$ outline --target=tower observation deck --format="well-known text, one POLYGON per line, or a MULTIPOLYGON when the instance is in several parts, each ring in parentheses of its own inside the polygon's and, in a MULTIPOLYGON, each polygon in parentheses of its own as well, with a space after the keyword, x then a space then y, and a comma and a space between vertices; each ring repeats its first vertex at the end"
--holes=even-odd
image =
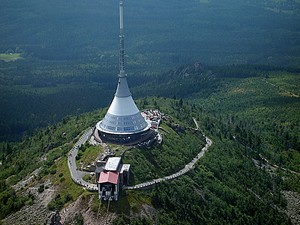
POLYGON ((96 139, 100 139, 104 141, 121 144, 131 144, 141 142, 147 140, 151 136, 150 123, 148 123, 142 115, 135 103, 130 92, 127 81, 127 76, 125 72, 124 47, 124 34, 123 11, 123 0, 119 0, 119 5, 120 29, 120 35, 119 66, 120 71, 118 77, 118 83, 114 98, 104 118, 96 124, 96 127, 94 135, 96 139))

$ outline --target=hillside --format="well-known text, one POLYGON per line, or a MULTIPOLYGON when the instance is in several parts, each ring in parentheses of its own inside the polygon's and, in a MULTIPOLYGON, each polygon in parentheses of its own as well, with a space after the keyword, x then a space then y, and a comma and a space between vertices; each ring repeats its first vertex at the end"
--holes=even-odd
MULTIPOLYGON (((1 2, 0 17, 1 34, 0 41, 0 108, 5 110, 0 111, 0 141, 17 141, 24 134, 32 132, 36 127, 44 127, 57 122, 68 115, 76 115, 109 105, 115 87, 118 59, 118 12, 117 1, 106 0, 102 1, 89 0, 37 1, 5 0, 1 2)), ((299 10, 300 6, 298 1, 277 1, 273 0, 257 1, 220 1, 216 0, 206 1, 153 1, 149 2, 132 0, 125 3, 126 41, 126 67, 132 88, 161 78, 162 73, 186 63, 197 62, 207 65, 267 65, 299 69, 299 10)), ((148 95, 142 92, 138 97, 148 95)))
MULTIPOLYGON (((207 0, 125 1, 125 56, 128 84, 139 109, 157 109, 166 116, 160 128, 163 136, 162 145, 155 145, 150 148, 108 145, 132 167, 130 186, 157 179, 163 182, 137 190, 122 190, 118 202, 100 204, 97 193, 88 191, 72 181, 68 167, 68 154, 87 129, 92 127, 105 115, 107 108, 113 97, 117 82, 119 54, 118 15, 118 2, 109 0, 26 0, 2 0, 0 11, 0 225, 55 224, 111 224, 115 225, 132 224, 182 225, 203 224, 300 224, 300 65, 300 0, 207 0), (190 165, 207 144, 207 139, 212 143, 190 170, 190 165), (185 169, 189 168, 188 172, 171 179, 162 179, 185 169)), ((73 165, 81 166, 94 160, 105 148, 84 144, 80 148, 73 165)), ((82 179, 92 181, 96 180, 91 174, 86 174, 82 179)))
MULTIPOLYGON (((203 132, 215 142, 191 172, 175 180, 163 183, 147 190, 123 192, 119 203, 111 205, 109 214, 106 214, 106 204, 101 205, 100 217, 118 224, 150 224, 154 220, 159 224, 194 224, 198 222, 216 224, 295 224, 299 222, 298 204, 300 188, 299 183, 299 114, 299 99, 299 74, 259 68, 233 67, 211 70, 195 70, 194 65, 186 65, 168 73, 173 79, 165 83, 166 90, 179 90, 174 95, 190 96, 185 101, 180 98, 172 99, 163 97, 157 98, 148 97, 138 101, 140 108, 158 108, 184 126, 194 127, 192 117, 196 118, 203 132), (190 93, 180 93, 181 86, 190 93)), ((103 116, 105 111, 101 110, 78 116, 66 118, 59 124, 40 130, 34 135, 17 144, 5 146, 6 151, 1 154, 1 176, 2 184, 1 201, 5 201, 1 210, 2 216, 11 211, 18 210, 24 203, 27 207, 34 206, 40 197, 33 190, 42 186, 41 191, 51 191, 53 199, 43 206, 46 211, 66 207, 80 212, 74 220, 95 220, 99 203, 95 195, 84 191, 70 180, 65 155, 72 146, 72 141, 82 130, 92 125, 103 116), (22 188, 15 191, 8 187, 42 165, 37 174, 22 188), (13 206, 7 200, 13 198, 20 203, 13 206), (7 197, 9 192, 14 194, 7 197), (6 180, 6 185, 2 182, 6 180), (65 132, 66 136, 61 135, 65 132)), ((174 132, 173 136, 166 134, 166 141, 160 148, 132 150, 127 161, 133 163, 135 182, 144 181, 162 174, 167 174, 184 165, 194 153, 186 150, 189 146, 185 143, 193 143, 192 135, 188 135, 180 141, 174 132)), ((60 214, 66 219, 68 215, 63 209, 60 214)), ((153 86, 153 90, 160 90, 160 86, 153 86)), ((8 218, 14 218, 18 214, 13 214, 8 218)), ((195 151, 195 143, 190 145, 195 151)))

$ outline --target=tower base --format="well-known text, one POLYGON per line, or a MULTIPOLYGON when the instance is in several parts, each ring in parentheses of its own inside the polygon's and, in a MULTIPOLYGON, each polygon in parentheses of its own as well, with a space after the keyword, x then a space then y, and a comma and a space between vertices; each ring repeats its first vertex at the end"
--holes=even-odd
POLYGON ((155 139, 157 135, 157 132, 151 129, 146 130, 139 133, 129 134, 117 134, 107 133, 103 131, 101 131, 96 128, 94 132, 94 137, 97 142, 106 142, 114 144, 130 146, 138 145, 140 144, 144 145, 146 143, 144 142, 152 143, 155 139))

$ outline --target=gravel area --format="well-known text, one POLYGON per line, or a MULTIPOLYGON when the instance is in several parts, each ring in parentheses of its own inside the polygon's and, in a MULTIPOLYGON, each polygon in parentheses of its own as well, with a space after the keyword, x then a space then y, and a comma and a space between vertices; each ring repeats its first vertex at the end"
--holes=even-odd
POLYGON ((27 205, 22 208, 17 212, 10 215, 3 220, 4 224, 7 225, 18 225, 41 224, 45 224, 48 220, 49 222, 49 217, 51 216, 52 212, 47 209, 47 206, 50 201, 55 197, 55 191, 54 187, 50 184, 50 181, 48 181, 44 184, 50 188, 45 189, 42 193, 38 193, 38 187, 39 185, 34 187, 30 187, 25 191, 25 195, 30 193, 35 196, 35 199, 32 205, 27 205))
POLYGON ((300 223, 300 194, 296 192, 288 191, 283 191, 283 193, 287 201, 287 207, 285 211, 287 215, 288 215, 294 225, 299 225, 300 223))
POLYGON ((97 225, 99 224, 104 225, 108 225, 112 224, 112 221, 116 218, 116 214, 115 213, 100 211, 98 218, 97 217, 97 213, 93 212, 91 208, 92 208, 92 204, 94 196, 95 195, 91 195, 89 196, 84 196, 86 197, 81 196, 74 202, 69 205, 60 211, 60 213, 61 221, 60 219, 61 224, 74 224, 75 220, 76 214, 80 213, 82 216, 84 220, 84 225, 97 225))

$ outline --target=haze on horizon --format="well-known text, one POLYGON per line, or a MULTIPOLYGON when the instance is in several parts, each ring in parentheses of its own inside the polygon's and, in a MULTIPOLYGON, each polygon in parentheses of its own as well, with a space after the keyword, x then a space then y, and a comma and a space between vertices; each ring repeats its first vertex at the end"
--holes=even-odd
MULTIPOLYGON (((299 35, 300 27, 300 4, 296 1, 280 1, 268 0, 262 1, 254 0, 250 1, 218 0, 191 0, 187 1, 173 0, 160 1, 156 0, 148 1, 125 0, 126 51, 131 61, 140 60, 141 54, 143 57, 142 62, 146 64, 152 63, 176 65, 198 60, 208 64, 266 64, 299 65, 300 45, 299 35)), ((0 52, 4 52, 10 49, 20 48, 29 55, 44 60, 75 60, 101 56, 116 55, 118 50, 118 2, 109 0, 98 1, 94 0, 62 0, 44 1, 30 0, 26 1, 14 0, 2 0, 0 12, 0 24, 1 28, 0 43, 0 52)))

